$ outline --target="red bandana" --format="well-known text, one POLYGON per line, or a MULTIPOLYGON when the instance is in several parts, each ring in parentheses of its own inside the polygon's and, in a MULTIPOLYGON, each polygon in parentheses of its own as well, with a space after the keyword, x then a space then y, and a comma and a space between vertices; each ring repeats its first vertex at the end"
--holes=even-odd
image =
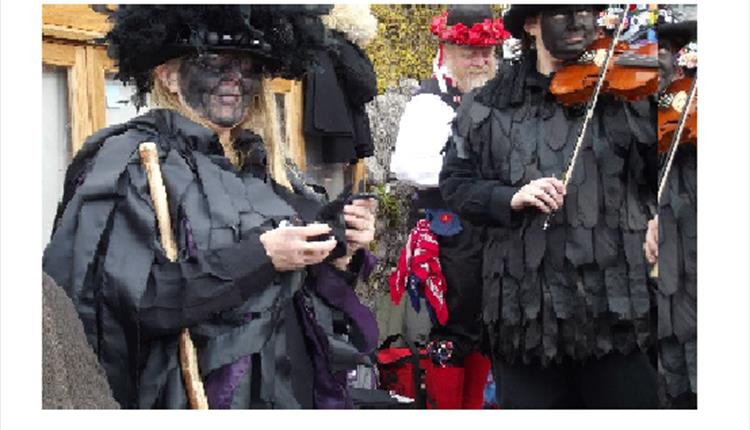
POLYGON ((398 305, 407 288, 408 277, 410 273, 416 276, 424 288, 424 295, 435 312, 435 316, 440 324, 444 325, 448 318, 448 311, 445 301, 446 282, 439 261, 439 248, 436 236, 430 229, 429 221, 423 219, 418 221, 416 227, 411 231, 404 247, 401 252, 396 270, 389 277, 390 292, 393 303, 398 305))

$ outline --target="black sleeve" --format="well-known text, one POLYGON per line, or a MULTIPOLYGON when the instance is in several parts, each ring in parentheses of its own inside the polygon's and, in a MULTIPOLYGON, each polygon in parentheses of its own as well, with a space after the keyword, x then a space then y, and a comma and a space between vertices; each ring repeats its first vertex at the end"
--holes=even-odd
POLYGON ((360 249, 354 253, 345 271, 336 270, 339 274, 350 286, 355 287, 358 278, 367 276, 372 267, 368 267, 367 260, 368 256, 367 251, 360 249))
POLYGON ((465 153, 460 156, 456 141, 462 142, 463 138, 457 134, 454 126, 454 134, 447 143, 442 169, 439 176, 439 185, 442 196, 449 208, 468 220, 480 224, 498 224, 504 226, 510 226, 516 219, 510 205, 511 199, 519 188, 503 184, 498 180, 492 180, 482 179, 479 174, 477 156, 467 149, 460 151, 465 153))
POLYGON ((377 94, 377 81, 375 72, 372 64, 366 53, 348 41, 340 37, 338 47, 338 55, 334 55, 336 73, 344 93, 353 106, 361 107, 373 99, 377 94))
POLYGON ((266 287, 275 279, 276 271, 260 240, 261 229, 253 231, 242 240, 231 247, 204 252, 185 261, 173 262, 167 261, 163 254, 157 254, 151 269, 147 286, 138 309, 138 321, 144 334, 156 336, 178 331, 209 319, 215 313, 238 306, 247 300, 253 292, 266 287))
MULTIPOLYGON (((174 262, 168 260, 159 242, 155 214, 146 191, 140 188, 138 183, 127 172, 122 181, 121 196, 114 209, 111 225, 105 233, 108 244, 98 253, 104 261, 104 282, 110 285, 102 297, 110 308, 119 308, 138 324, 143 336, 158 336, 177 332, 181 329, 209 320, 215 313, 236 307, 255 296, 259 296, 274 280, 277 273, 260 240, 261 235, 273 227, 274 221, 271 217, 257 227, 244 232, 234 243, 222 248, 205 250, 190 245, 192 233, 177 234, 178 260, 174 262)), ((187 224, 172 218, 173 228, 180 232, 193 231, 187 224)))

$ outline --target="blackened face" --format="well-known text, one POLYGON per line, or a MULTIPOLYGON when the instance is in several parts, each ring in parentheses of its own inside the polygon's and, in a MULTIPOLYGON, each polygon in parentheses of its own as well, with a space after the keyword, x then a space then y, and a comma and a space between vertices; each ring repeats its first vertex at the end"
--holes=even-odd
POLYGON ((180 91, 185 102, 197 113, 202 117, 219 126, 228 128, 236 125, 244 119, 259 81, 251 56, 234 53, 206 53, 184 59, 179 69, 180 83, 180 91))
POLYGON ((658 58, 659 64, 659 80, 658 91, 661 93, 671 82, 675 71, 674 68, 674 56, 671 48, 668 43, 660 41, 659 44, 658 58))
POLYGON ((561 6, 543 11, 540 17, 541 34, 544 45, 553 57, 559 60, 572 60, 577 58, 593 41, 596 35, 595 18, 594 9, 590 6, 561 6))

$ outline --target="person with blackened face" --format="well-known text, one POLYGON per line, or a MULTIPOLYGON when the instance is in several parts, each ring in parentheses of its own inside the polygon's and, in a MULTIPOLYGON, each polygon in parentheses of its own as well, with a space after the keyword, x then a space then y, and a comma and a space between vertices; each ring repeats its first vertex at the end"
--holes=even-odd
POLYGON ((506 408, 657 408, 656 372, 646 353, 653 344, 650 312, 653 303, 646 284, 647 266, 642 246, 648 220, 655 209, 655 171, 649 161, 656 150, 655 105, 651 100, 624 102, 606 94, 600 95, 577 158, 575 170, 566 186, 561 179, 570 161, 586 111, 583 105, 564 106, 549 92, 550 81, 558 70, 582 57, 599 32, 596 20, 603 6, 581 5, 512 5, 503 16, 506 28, 523 43, 520 62, 502 65, 495 79, 464 96, 453 125, 440 176, 440 190, 448 206, 462 217, 487 229, 483 246, 481 318, 498 390, 498 404, 506 408))
MULTIPOLYGON (((698 156, 697 141, 687 139, 678 145, 667 175, 663 193, 659 202, 658 214, 649 223, 644 248, 649 263, 658 265, 658 288, 655 293, 658 306, 658 348, 660 381, 663 385, 663 407, 693 409, 697 408, 697 195, 697 172, 698 156)), ((667 90, 674 81, 687 77, 694 78, 697 71, 697 23, 694 6, 687 5, 682 12, 673 6, 663 6, 660 10, 660 20, 656 25, 659 47, 659 117, 669 110, 685 109, 686 91, 667 90)), ((667 165, 667 156, 662 156, 662 165, 667 165)), ((683 132, 683 138, 689 133, 683 132)))
POLYGON ((370 261, 364 253, 374 235, 374 200, 341 198, 328 204, 320 190, 308 185, 286 160, 278 134, 275 99, 268 86, 271 77, 299 78, 311 67, 312 51, 327 43, 320 17, 330 6, 121 5, 109 14, 114 26, 107 36, 110 56, 117 62, 120 80, 135 84, 140 106, 149 93, 156 108, 127 122, 104 129, 89 137, 69 167, 53 234, 43 256, 43 268, 73 299, 89 341, 102 364, 116 400, 124 408, 350 408, 355 405, 346 385, 346 373, 369 360, 378 338, 375 316, 357 300, 352 285, 370 261), (144 142, 156 143, 177 257, 167 259, 146 174, 139 161, 139 145, 144 142), (185 358, 191 355, 179 332, 188 327, 198 369, 187 369, 185 358), (187 390, 187 381, 195 378, 193 389, 187 390))
POLYGON ((230 128, 238 124, 244 117, 251 103, 251 98, 258 90, 260 74, 254 71, 253 59, 249 56, 224 53, 206 53, 185 58, 178 69, 179 77, 179 89, 172 88, 175 92, 179 92, 183 102, 199 115, 220 127, 230 128))

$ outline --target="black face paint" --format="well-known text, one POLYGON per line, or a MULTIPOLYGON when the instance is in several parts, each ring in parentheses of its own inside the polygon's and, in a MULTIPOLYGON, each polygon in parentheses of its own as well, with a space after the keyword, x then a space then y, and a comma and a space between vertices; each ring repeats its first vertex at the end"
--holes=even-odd
POLYGON ((546 10, 540 15, 540 25, 542 40, 546 48, 555 59, 562 60, 572 60, 577 58, 593 41, 596 35, 595 16, 592 6, 562 6, 557 8, 546 10))
POLYGON ((259 83, 259 77, 254 68, 252 58, 246 54, 226 53, 206 53, 186 58, 182 63, 179 70, 180 80, 180 91, 187 104, 203 118, 221 127, 231 127, 237 124, 244 118, 259 83))
POLYGON ((661 41, 658 53, 659 71, 659 79, 658 90, 660 94, 668 87, 674 75, 674 56, 669 46, 663 46, 661 41))

